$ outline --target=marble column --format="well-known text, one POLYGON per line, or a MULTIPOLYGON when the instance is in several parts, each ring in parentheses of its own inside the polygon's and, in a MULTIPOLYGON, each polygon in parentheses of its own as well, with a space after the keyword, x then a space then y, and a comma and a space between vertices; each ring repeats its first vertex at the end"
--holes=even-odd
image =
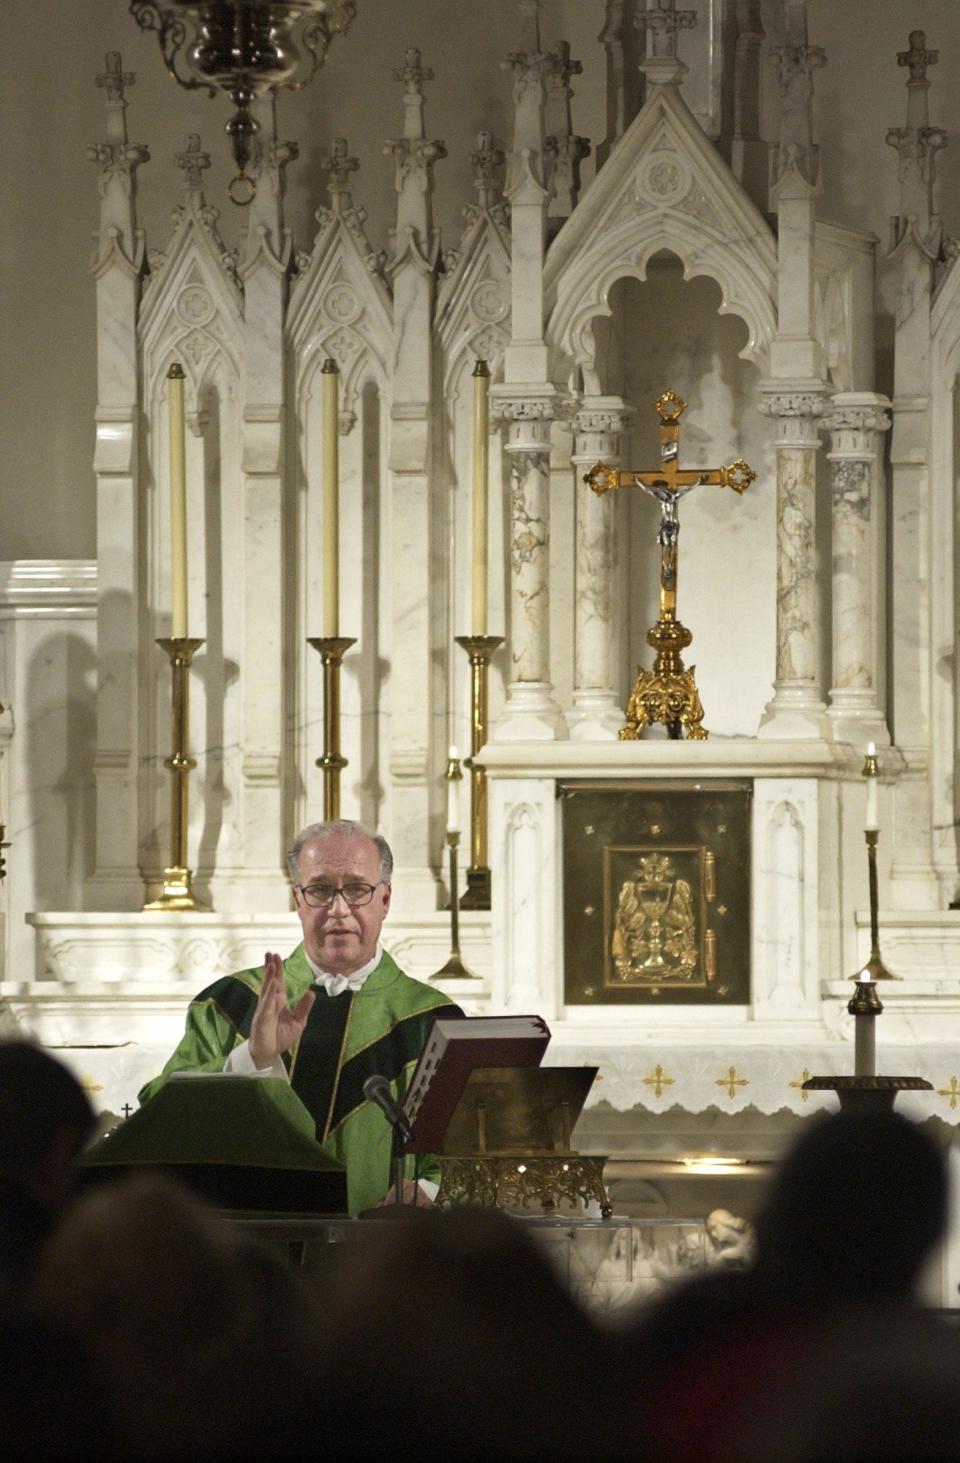
MULTIPOLYGON (((908 71, 905 126, 888 128, 885 141, 897 152, 900 194, 887 261, 897 270, 891 460, 892 661, 891 710, 894 736, 905 765, 896 785, 894 812, 896 835, 891 874, 895 902, 905 908, 939 907, 955 894, 956 846, 947 849, 947 869, 936 867, 942 829, 948 831, 951 846, 954 817, 954 715, 945 678, 931 672, 938 661, 931 635, 941 590, 932 552, 945 542, 934 526, 931 463, 931 315, 937 263, 942 247, 942 226, 935 195, 937 156, 947 142, 946 132, 930 123, 928 68, 938 61, 938 52, 927 49, 923 31, 909 33, 909 49, 897 54, 898 65, 908 71), (948 735, 934 733, 938 721, 948 735)), ((945 609, 951 632, 942 642, 947 656, 954 655, 952 595, 945 609)))
MULTIPOLYGON (((283 594, 264 592, 264 585, 284 584, 283 539, 283 506, 285 403, 284 313, 292 259, 292 238, 284 217, 285 172, 299 152, 295 144, 277 140, 274 96, 256 104, 265 137, 255 169, 258 189, 248 210, 247 227, 237 266, 244 290, 244 392, 241 466, 243 486, 243 554, 248 570, 243 579, 243 654, 246 667, 279 664, 283 651, 283 594)), ((270 903, 285 899, 283 777, 285 710, 282 697, 265 694, 262 675, 247 673, 242 682, 242 847, 220 856, 217 881, 245 887, 244 898, 270 903)))
POLYGON ((764 388, 759 404, 761 412, 773 418, 776 425, 777 498, 777 599, 776 676, 773 696, 764 713, 758 736, 774 739, 804 739, 825 737, 828 733, 818 674, 818 613, 816 571, 815 516, 816 458, 818 443, 817 420, 827 404, 823 394, 812 390, 785 390, 764 388))
POLYGON ((587 398, 574 418, 574 451, 571 457, 575 474, 576 550, 574 674, 573 706, 566 715, 572 740, 615 740, 625 720, 616 695, 617 648, 622 620, 621 607, 616 601, 617 576, 615 518, 617 505, 614 494, 596 495, 583 481, 584 474, 600 460, 611 466, 620 466, 621 433, 626 430, 633 413, 618 397, 587 398))
POLYGON ((879 564, 880 536, 882 435, 890 425, 887 399, 874 393, 836 393, 823 424, 831 435, 832 537, 833 548, 832 681, 829 715, 835 738, 864 750, 868 742, 889 746, 890 738, 886 720, 877 700, 877 674, 880 640, 876 606, 884 600, 874 587, 874 566, 879 564))
POLYGON ((510 598, 509 639, 511 675, 505 707, 493 736, 497 741, 552 740, 565 736, 565 721, 555 700, 550 679, 549 504, 550 462, 550 427, 560 404, 557 397, 518 393, 509 397, 501 395, 492 401, 494 419, 507 424, 508 436, 506 448, 510 461, 511 520, 510 529, 510 598))
POLYGON ((95 470, 97 481, 97 744, 94 762, 97 794, 95 871, 86 884, 87 907, 120 910, 139 910, 142 900, 138 850, 138 752, 140 580, 138 545, 141 528, 138 363, 138 317, 146 247, 136 212, 136 169, 150 157, 147 147, 128 142, 125 92, 135 82, 135 74, 123 71, 120 54, 112 51, 95 83, 106 92, 106 140, 89 146, 86 157, 99 165, 100 220, 93 273, 96 283, 97 339, 97 388, 95 470))

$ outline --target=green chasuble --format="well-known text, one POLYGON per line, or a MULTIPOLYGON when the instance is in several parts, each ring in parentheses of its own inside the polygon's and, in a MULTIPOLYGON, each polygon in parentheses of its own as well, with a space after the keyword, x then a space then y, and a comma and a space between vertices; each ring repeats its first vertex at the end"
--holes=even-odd
MULTIPOLYGON (((299 1042, 284 1058, 292 1086, 316 1121, 317 1139, 329 1154, 347 1167, 348 1204, 351 1215, 380 1202, 390 1186, 391 1131, 381 1110, 363 1098, 363 1083, 375 1072, 389 1079, 396 1101, 402 1102, 434 1011, 453 1004, 445 994, 404 974, 386 952, 357 992, 346 991, 332 998, 320 987, 299 1042)), ((247 1039, 263 976, 261 967, 216 980, 190 1003, 184 1037, 159 1076, 141 1089, 140 1102, 146 1102, 174 1070, 220 1071, 232 1048, 247 1039)), ((286 992, 292 1007, 315 980, 301 944, 284 962, 286 992)), ((422 1177, 437 1178, 436 1161, 421 1154, 419 1172, 422 1177)), ((407 1157, 407 1175, 413 1175, 413 1155, 407 1157)))

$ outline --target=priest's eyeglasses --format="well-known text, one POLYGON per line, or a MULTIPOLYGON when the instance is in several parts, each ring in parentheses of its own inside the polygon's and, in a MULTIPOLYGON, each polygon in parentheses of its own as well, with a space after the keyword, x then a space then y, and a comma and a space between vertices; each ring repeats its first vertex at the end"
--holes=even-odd
POLYGON ((376 889, 385 881, 381 880, 372 885, 365 882, 352 882, 339 886, 324 882, 317 882, 305 887, 299 886, 301 894, 308 905, 317 908, 325 908, 332 904, 337 895, 341 895, 350 907, 360 907, 369 904, 376 889))

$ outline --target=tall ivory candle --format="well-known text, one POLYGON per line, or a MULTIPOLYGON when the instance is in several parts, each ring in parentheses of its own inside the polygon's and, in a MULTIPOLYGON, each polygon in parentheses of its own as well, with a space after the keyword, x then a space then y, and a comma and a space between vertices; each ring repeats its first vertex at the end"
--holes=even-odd
POLYGON ((876 748, 874 742, 869 742, 867 750, 868 765, 871 769, 866 775, 866 810, 864 824, 865 831, 875 831, 879 829, 878 803, 878 778, 875 764, 876 748))
POLYGON ((446 830, 448 834, 458 834, 460 830, 460 787, 461 779, 459 765, 459 754, 456 745, 450 745, 448 756, 447 791, 447 817, 446 830))
MULTIPOLYGON (((863 1077, 876 1075, 876 1031, 875 1027, 876 1017, 873 1011, 855 1014, 855 1034, 854 1075, 863 1077)), ((869 983, 871 979, 865 970, 858 978, 858 983, 869 983)))
POLYGON ((339 636, 339 451, 338 444, 339 422, 339 371, 334 359, 326 358, 322 367, 323 499, 323 634, 327 637, 339 636))
POLYGON ((490 374, 486 361, 478 359, 473 374, 472 424, 473 442, 472 508, 472 604, 471 631, 474 636, 486 636, 488 620, 488 484, 489 430, 489 386, 490 374))
POLYGON ((182 366, 174 362, 168 372, 169 461, 169 484, 171 511, 171 578, 172 600, 172 638, 183 638, 187 636, 187 568, 186 503, 185 428, 184 390, 185 375, 182 366))

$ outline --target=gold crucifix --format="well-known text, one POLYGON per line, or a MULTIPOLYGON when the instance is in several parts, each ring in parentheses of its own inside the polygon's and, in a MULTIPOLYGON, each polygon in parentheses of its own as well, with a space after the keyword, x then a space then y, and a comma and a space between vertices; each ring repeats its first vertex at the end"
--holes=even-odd
POLYGON ((626 709, 627 724, 619 733, 621 740, 636 740, 651 723, 665 724, 670 738, 678 739, 685 727, 688 739, 705 739, 708 734, 701 724, 704 713, 694 679, 695 666, 685 670, 680 652, 692 642, 692 633, 676 619, 679 533, 678 499, 702 484, 729 487, 741 495, 757 476, 741 457, 726 467, 702 470, 682 469, 679 464, 679 419, 687 405, 673 389, 665 391, 654 404, 660 420, 660 468, 649 470, 619 470, 599 461, 583 479, 598 496, 622 486, 637 486, 660 503, 658 543, 660 547, 659 620, 647 633, 646 640, 657 652, 652 672, 640 669, 626 709))

